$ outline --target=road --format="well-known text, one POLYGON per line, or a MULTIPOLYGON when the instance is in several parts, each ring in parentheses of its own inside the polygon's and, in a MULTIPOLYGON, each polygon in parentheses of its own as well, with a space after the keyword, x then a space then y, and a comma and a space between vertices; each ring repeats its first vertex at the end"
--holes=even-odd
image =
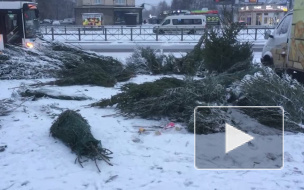
MULTIPOLYGON (((164 52, 188 52, 192 50, 196 44, 194 43, 148 43, 136 43, 138 44, 132 43, 92 43, 74 42, 70 42, 70 44, 78 47, 82 49, 94 51, 99 52, 133 52, 136 47, 149 47, 152 49, 158 49, 164 52)), ((254 43, 253 47, 253 51, 256 52, 262 52, 263 46, 264 48, 264 43, 254 43)))

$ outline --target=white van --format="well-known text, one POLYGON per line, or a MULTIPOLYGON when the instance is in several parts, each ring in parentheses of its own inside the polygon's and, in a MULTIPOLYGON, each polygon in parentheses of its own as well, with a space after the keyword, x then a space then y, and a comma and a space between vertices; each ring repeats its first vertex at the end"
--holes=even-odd
POLYGON ((301 3, 304 1, 295 1, 294 8, 292 12, 287 13, 275 29, 273 33, 269 36, 268 40, 263 50, 262 55, 261 62, 265 65, 271 66, 278 72, 285 71, 292 74, 297 78, 303 80, 304 78, 304 4, 301 3))
POLYGON ((266 66, 270 66, 274 67, 274 69, 279 71, 280 70, 286 69, 286 61, 288 50, 288 42, 290 38, 291 27, 293 12, 288 12, 285 16, 281 21, 276 27, 272 33, 273 34, 265 34, 265 37, 268 38, 268 39, 263 49, 261 60, 262 64, 266 66))
POLYGON ((195 31, 203 30, 206 26, 206 16, 204 15, 172 15, 174 16, 169 16, 165 18, 163 22, 158 26, 153 27, 153 32, 156 33, 162 34, 169 33, 179 33, 183 30, 184 34, 193 34, 197 32, 195 31))

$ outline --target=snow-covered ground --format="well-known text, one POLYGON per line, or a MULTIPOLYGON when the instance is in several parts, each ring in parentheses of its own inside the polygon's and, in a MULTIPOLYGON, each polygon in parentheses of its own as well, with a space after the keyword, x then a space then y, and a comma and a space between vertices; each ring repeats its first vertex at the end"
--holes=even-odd
MULTIPOLYGON (((103 109, 87 107, 85 106, 103 98, 108 98, 119 92, 119 88, 123 83, 119 83, 113 88, 98 87, 89 85, 64 87, 48 86, 43 88, 58 91, 63 94, 72 95, 85 95, 92 98, 91 100, 79 101, 69 101, 44 98, 33 101, 26 101, 9 115, 0 117, 0 146, 7 145, 6 151, 0 152, 0 190, 26 189, 41 190, 63 190, 72 189, 79 190, 84 189, 89 190, 114 189, 112 190, 145 189, 250 189, 304 189, 304 134, 293 134, 285 133, 285 149, 284 166, 283 170, 263 171, 199 171, 194 168, 194 135, 187 132, 183 124, 176 124, 177 127, 168 129, 155 129, 161 133, 154 131, 149 131, 139 134, 139 127, 148 128, 152 126, 165 126, 171 121, 164 119, 159 121, 136 118, 130 119, 122 116, 113 108, 107 108, 103 109), (78 164, 74 164, 76 155, 60 141, 50 136, 49 131, 52 124, 58 114, 65 109, 79 110, 80 114, 87 119, 92 128, 92 133, 96 139, 101 140, 103 146, 114 152, 112 161, 114 166, 110 166, 103 162, 98 162, 101 172, 99 174, 93 161, 85 162, 83 168, 78 164)), ((16 92, 21 83, 31 84, 37 82, 30 80, 0 80, 1 93, 0 99, 11 98, 15 99, 17 103, 22 103, 16 92)), ((139 83, 156 80, 163 76, 157 76, 141 75, 128 81, 139 83)), ((125 60, 128 54, 102 54, 111 55, 121 60, 125 60)), ((255 60, 259 59, 260 54, 255 54, 255 60)))

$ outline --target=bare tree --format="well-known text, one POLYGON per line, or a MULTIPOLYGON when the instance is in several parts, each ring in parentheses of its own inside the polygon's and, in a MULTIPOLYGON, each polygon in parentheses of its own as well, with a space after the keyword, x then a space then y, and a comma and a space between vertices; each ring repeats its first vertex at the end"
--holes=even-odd
POLYGON ((216 9, 216 2, 213 1, 215 0, 193 0, 193 1, 190 7, 195 10, 195 9, 199 9, 199 10, 203 8, 209 8, 207 9, 212 10, 216 9))
MULTIPOLYGON (((158 16, 165 11, 171 10, 171 8, 167 3, 166 1, 163 1, 159 2, 157 6, 152 6, 152 8, 150 9, 144 9, 143 14, 143 18, 147 18, 150 16, 148 15, 158 16)), ((149 5, 148 3, 147 5, 149 5)))
POLYGON ((173 10, 201 10, 203 8, 208 8, 209 10, 216 9, 216 2, 215 4, 214 0, 187 0, 189 1, 181 0, 173 0, 171 6, 173 10))
POLYGON ((166 1, 162 1, 161 3, 160 1, 157 7, 159 12, 157 13, 159 14, 163 12, 163 11, 167 11, 171 9, 171 6, 168 5, 166 1))
POLYGON ((186 0, 188 1, 182 0, 172 0, 171 6, 172 10, 188 10, 190 9, 192 4, 193 4, 194 0, 186 0))
POLYGON ((38 7, 40 11, 40 18, 45 19, 43 18, 57 19, 61 19, 73 17, 74 13, 74 9, 75 3, 73 0, 37 0, 38 4, 38 7))
POLYGON ((218 7, 221 22, 223 25, 230 26, 233 22, 233 11, 231 6, 229 5, 222 5, 218 7))

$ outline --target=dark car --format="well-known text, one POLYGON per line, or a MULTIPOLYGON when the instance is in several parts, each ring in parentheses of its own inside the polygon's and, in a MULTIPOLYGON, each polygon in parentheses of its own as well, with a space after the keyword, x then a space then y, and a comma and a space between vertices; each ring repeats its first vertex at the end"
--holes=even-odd
POLYGON ((240 28, 246 28, 247 27, 247 23, 244 21, 240 21, 236 23, 240 26, 242 27, 240 28))

